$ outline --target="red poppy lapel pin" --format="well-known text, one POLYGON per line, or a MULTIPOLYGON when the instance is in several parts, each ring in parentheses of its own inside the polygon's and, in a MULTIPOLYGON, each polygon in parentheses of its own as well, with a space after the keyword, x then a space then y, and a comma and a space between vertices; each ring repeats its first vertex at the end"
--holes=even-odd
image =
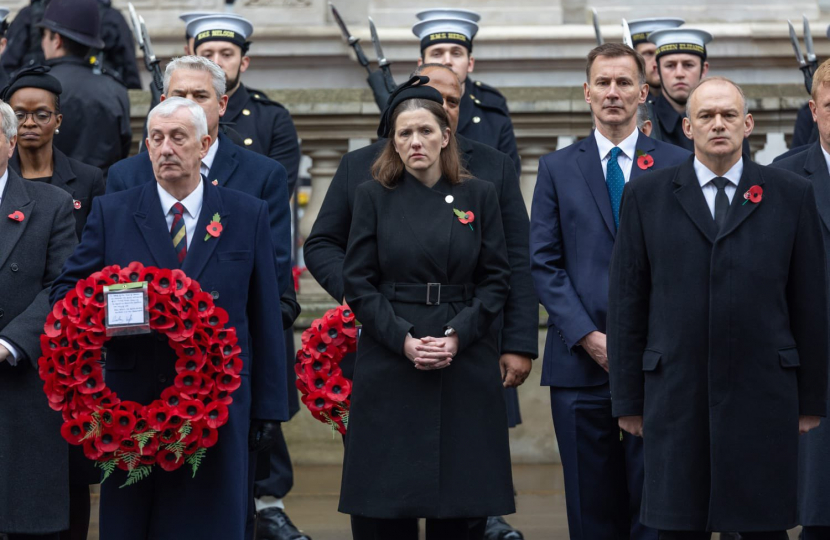
POLYGON ((475 219, 474 213, 471 211, 463 211, 453 208, 453 212, 457 217, 460 223, 469 225, 470 229, 474 230, 471 224, 475 219))
POLYGON ((751 201, 752 203, 757 204, 761 202, 763 195, 763 189, 758 185, 753 185, 744 195, 745 200, 743 204, 744 205, 751 201))
POLYGON ((223 227, 220 222, 221 219, 219 214, 215 213, 212 218, 212 220, 207 226, 207 234, 203 240, 208 241, 211 237, 218 238, 223 230, 223 227))
POLYGON ((641 150, 636 151, 638 157, 637 162, 638 167, 642 170, 646 170, 651 168, 654 164, 654 158, 650 154, 646 153, 641 150))
POLYGON ((12 220, 17 222, 21 222, 24 221, 25 217, 23 213, 19 210, 18 210, 13 212, 13 213, 8 215, 8 218, 12 220))
POLYGON ((73 200, 73 206, 75 210, 80 210, 82 206, 82 204, 80 200, 73 200))

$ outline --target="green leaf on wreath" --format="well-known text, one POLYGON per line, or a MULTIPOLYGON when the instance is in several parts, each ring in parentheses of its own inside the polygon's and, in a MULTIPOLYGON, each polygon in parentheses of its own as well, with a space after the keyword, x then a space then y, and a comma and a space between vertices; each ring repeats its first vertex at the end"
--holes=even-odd
POLYGON ((157 430, 150 429, 144 432, 131 435, 138 443, 140 452, 146 445, 158 432, 157 430))
POLYGON ((94 464, 104 472, 103 476, 100 483, 103 483, 112 473, 115 469, 117 465, 117 459, 107 461, 103 462, 97 462, 94 464))
POLYGON ((165 444, 164 448, 172 452, 176 455, 176 459, 177 463, 180 460, 185 449, 185 445, 180 440, 166 445, 165 444))
POLYGON ((127 478, 124 484, 119 487, 122 488, 133 485, 141 480, 145 479, 152 471, 152 467, 148 465, 143 465, 133 469, 128 472, 127 478))
POLYGON ((187 436, 191 434, 192 430, 192 425, 190 420, 186 420, 183 424, 179 429, 178 432, 180 435, 179 441, 183 441, 187 436))
POLYGON ((85 435, 81 440, 82 441, 99 436, 101 431, 100 413, 94 412, 91 416, 92 418, 89 429, 85 435))
POLYGON ((197 451, 187 458, 186 463, 192 466, 193 473, 194 478, 203 458, 204 458, 207 449, 201 446, 197 451))
POLYGON ((467 215, 467 213, 462 211, 455 208, 453 208, 453 211, 455 215, 459 218, 466 219, 467 215))

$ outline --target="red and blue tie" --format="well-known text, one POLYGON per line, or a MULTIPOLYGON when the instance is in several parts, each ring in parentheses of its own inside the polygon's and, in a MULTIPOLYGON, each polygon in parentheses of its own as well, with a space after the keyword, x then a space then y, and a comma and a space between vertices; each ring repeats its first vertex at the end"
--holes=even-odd
POLYGON ((180 265, 184 260, 187 253, 187 242, 185 225, 183 217, 184 207, 179 201, 173 205, 171 210, 173 213, 173 219, 170 232, 172 239, 174 248, 176 251, 180 265))

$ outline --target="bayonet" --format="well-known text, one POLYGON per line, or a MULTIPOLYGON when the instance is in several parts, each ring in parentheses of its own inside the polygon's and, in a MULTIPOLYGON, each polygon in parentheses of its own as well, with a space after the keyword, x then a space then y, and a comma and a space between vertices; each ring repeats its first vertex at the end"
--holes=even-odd
POLYGON ((806 52, 806 61, 811 65, 811 72, 814 73, 818 66, 816 54, 815 56, 813 41, 811 33, 809 21, 805 14, 803 17, 803 23, 804 37, 806 52))
POLYGON ((591 8, 592 12, 593 25, 598 46, 603 44, 603 39, 601 33, 598 14, 597 10, 595 8, 591 8))
POLYGON ((633 49, 634 47, 630 29, 628 23, 624 17, 622 20, 622 35, 623 43, 633 49))
POLYGON ((812 74, 811 67, 805 60, 800 47, 798 39, 791 21, 788 20, 789 33, 794 52, 795 52, 796 58, 799 64, 799 68, 803 73, 805 86, 809 94, 812 90, 812 74))
POLYGON ((390 63, 383 53, 377 30, 372 18, 369 16, 369 21, 371 37, 377 58, 378 64, 383 75, 384 83, 387 91, 391 94, 397 86, 391 72, 390 63))
POLYGON ((329 2, 330 9, 335 20, 340 29, 347 44, 353 48, 355 52, 358 61, 367 71, 371 75, 372 72, 369 66, 369 62, 364 53, 359 43, 359 38, 357 38, 350 33, 338 11, 333 4, 329 2))

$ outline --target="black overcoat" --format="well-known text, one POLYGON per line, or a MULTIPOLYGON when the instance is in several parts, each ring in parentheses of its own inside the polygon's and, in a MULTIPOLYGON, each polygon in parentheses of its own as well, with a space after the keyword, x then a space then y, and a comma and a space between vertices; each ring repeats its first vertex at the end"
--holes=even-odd
MULTIPOLYGON (((799 510, 800 524, 808 526, 830 526, 830 421, 824 420, 818 428, 801 437, 799 448, 799 510)), ((813 184, 825 239, 825 246, 828 257, 828 268, 830 268, 830 175, 820 142, 816 141, 806 151, 776 163, 772 166, 788 170, 809 179, 813 184)))
POLYGON ((50 409, 37 368, 37 361, 40 356, 40 337, 46 317, 50 310, 49 289, 76 244, 71 197, 54 186, 22 180, 13 170, 9 170, 9 176, 0 206, 0 338, 10 342, 23 356, 14 368, 7 362, 0 363, 0 531, 32 535, 56 532, 68 528, 69 520, 68 446, 60 434, 61 414, 50 409), (19 210, 25 215, 23 221, 17 222, 5 217, 19 210))
POLYGON ((644 415, 645 477, 640 521, 656 529, 734 531, 782 530, 796 526, 798 415, 825 415, 827 411, 828 314, 824 246, 812 185, 795 174, 758 165, 744 158, 744 171, 722 230, 718 233, 690 159, 685 164, 646 175, 625 187, 618 235, 610 271, 608 336, 613 416, 644 415), (743 194, 753 186, 761 186, 764 195, 760 203, 744 202, 743 194))
POLYGON ((406 173, 396 188, 389 189, 374 181, 357 188, 354 214, 344 266, 346 298, 363 327, 358 346, 339 510, 344 513, 379 518, 427 517, 432 518, 473 517, 510 514, 515 512, 505 405, 503 400, 496 333, 490 330, 507 297, 510 270, 497 196, 493 184, 473 179, 455 186, 442 179, 431 189, 406 173), (440 370, 418 371, 403 353, 404 337, 443 336, 446 327, 456 329, 460 346, 451 366, 440 370), (426 305, 426 298, 401 298, 404 287, 431 283, 466 286, 467 299, 445 297, 438 305, 426 305), (476 215, 473 223, 462 224, 453 212, 453 208, 476 215))

